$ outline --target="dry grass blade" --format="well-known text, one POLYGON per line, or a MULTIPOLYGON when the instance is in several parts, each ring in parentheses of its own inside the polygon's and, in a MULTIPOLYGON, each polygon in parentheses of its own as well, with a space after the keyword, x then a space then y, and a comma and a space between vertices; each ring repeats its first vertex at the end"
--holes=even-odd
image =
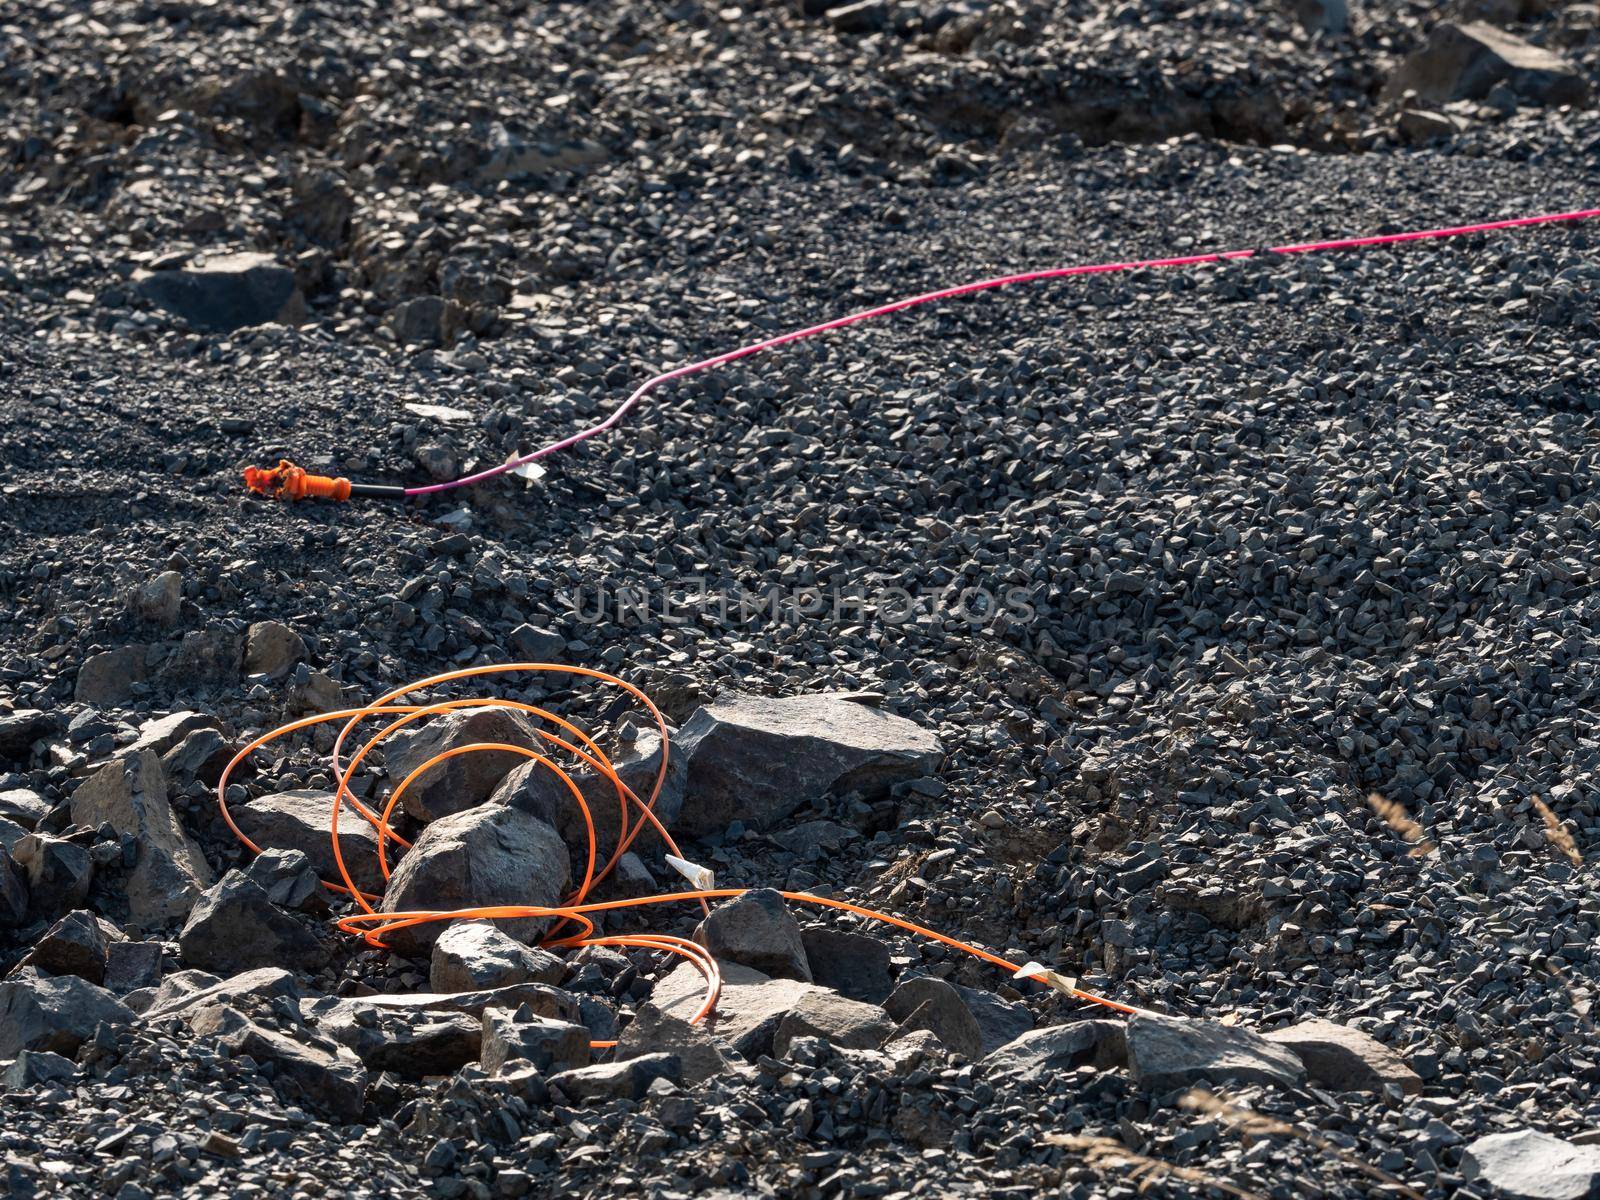
POLYGON ((1543 820, 1547 842, 1566 856, 1573 865, 1579 867, 1583 866, 1583 858, 1570 831, 1544 800, 1537 796, 1532 796, 1531 802, 1535 810, 1543 820))
POLYGON ((1143 1192, 1153 1183, 1171 1181, 1213 1188, 1242 1200, 1264 1200, 1259 1194, 1235 1186, 1196 1169, 1173 1164, 1132 1151, 1112 1138, 1084 1135, 1050 1134, 1044 1140, 1078 1155, 1091 1166, 1109 1172, 1114 1171, 1123 1175, 1143 1192))
POLYGON ((1389 1173, 1349 1153, 1320 1135, 1300 1126, 1240 1108, 1200 1089, 1191 1089, 1180 1101, 1185 1108, 1216 1118, 1243 1133, 1259 1137, 1282 1136, 1293 1138, 1308 1144, 1372 1179, 1394 1189, 1410 1200, 1424 1200, 1422 1194, 1389 1173))
POLYGON ((1411 857, 1423 857, 1434 852, 1435 847, 1421 826, 1413 819, 1401 804, 1377 793, 1370 793, 1367 798, 1367 803, 1382 821, 1413 846, 1409 853, 1411 857))

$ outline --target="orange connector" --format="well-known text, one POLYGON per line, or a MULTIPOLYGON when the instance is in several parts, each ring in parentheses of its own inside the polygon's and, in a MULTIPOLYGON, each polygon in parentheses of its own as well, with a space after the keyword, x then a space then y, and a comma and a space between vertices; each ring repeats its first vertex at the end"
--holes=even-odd
POLYGON ((249 489, 259 494, 280 500, 297 500, 305 498, 314 498, 347 501, 352 493, 352 485, 349 479, 309 474, 285 458, 274 468, 247 467, 244 473, 245 483, 249 489))

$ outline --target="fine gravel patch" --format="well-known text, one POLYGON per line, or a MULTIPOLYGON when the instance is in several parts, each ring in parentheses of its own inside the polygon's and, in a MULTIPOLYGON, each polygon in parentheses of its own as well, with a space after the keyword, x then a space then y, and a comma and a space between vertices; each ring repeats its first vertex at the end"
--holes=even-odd
MULTIPOLYGON (((1011 271, 1440 226, 1596 205, 1598 24, 1588 4, 1117 4, 1104 0, 352 5, 25 0, 0 20, 0 1141, 0 1187, 15 1195, 788 1196, 1195 1195, 1201 1179, 1266 1197, 1375 1195, 1374 1170, 1432 1198, 1594 1186, 1597 797, 1595 793, 1600 352, 1593 226, 1567 225, 1364 251, 1070 279, 925 307, 665 386, 617 430, 519 475, 419 502, 278 505, 243 492, 240 469, 280 459, 367 482, 425 485, 496 464, 593 423, 657 370, 906 295, 1011 271), (685 745, 662 791, 720 886, 806 891, 895 913, 1157 1014, 1140 1030, 940 945, 765 894, 701 934, 733 957, 724 1020, 695 1027, 699 977, 658 953, 596 946, 549 956, 469 932, 386 955, 328 927, 326 808, 267 815, 336 786, 322 730, 233 774, 229 804, 298 853, 250 863, 211 794, 231 753, 269 729, 452 667, 551 660, 616 672, 652 695, 685 745), (1234 1108, 1180 1103, 1193 1085, 1234 1108)), ((448 875, 462 902, 554 900, 582 870, 567 793, 506 754, 461 759, 394 819, 414 846, 465 846, 445 820, 493 844, 493 896, 476 896, 468 858, 398 866, 390 907, 410 908, 409 880, 448 875)), ((559 712, 602 741, 632 787, 653 785, 661 748, 647 716, 547 676, 504 676, 502 695, 559 712)), ((651 836, 601 885, 612 899, 679 887, 651 836)), ((688 904, 606 919, 604 931, 691 935, 704 915, 688 904)), ((413 761, 396 745, 355 779, 357 798, 379 804, 413 761)), ((591 774, 581 788, 614 840, 618 797, 591 774)))

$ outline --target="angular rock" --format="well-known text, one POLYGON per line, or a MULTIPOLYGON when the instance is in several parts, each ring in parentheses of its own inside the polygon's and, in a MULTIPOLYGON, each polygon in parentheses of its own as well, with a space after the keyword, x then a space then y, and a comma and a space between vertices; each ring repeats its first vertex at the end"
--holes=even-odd
POLYGON ((394 307, 387 316, 387 324, 401 344, 409 346, 438 345, 443 339, 443 327, 447 305, 443 298, 436 296, 420 296, 402 302, 394 307))
POLYGON ((676 1055, 668 1053, 654 1053, 619 1061, 589 1066, 560 1072, 548 1080, 549 1086, 560 1091, 573 1103, 586 1104, 615 1099, 636 1101, 643 1098, 652 1083, 664 1079, 676 1084, 683 1083, 683 1066, 676 1055))
POLYGON ((705 947, 720 961, 735 962, 771 976, 810 982, 813 978, 798 924, 787 909, 781 894, 772 888, 753 890, 720 904, 694 929, 693 940, 705 947))
POLYGON ((978 1059, 985 1053, 983 1031, 959 990, 946 981, 928 976, 919 976, 900 983, 883 1006, 889 1016, 898 1022, 901 1033, 917 1030, 931 1031, 952 1052, 968 1059, 978 1059))
MULTIPOLYGON (((570 848, 586 847, 588 834, 582 813, 567 786, 550 769, 530 760, 508 773, 491 797, 491 802, 512 804, 546 820, 555 827, 570 848)), ((583 796, 593 821, 599 853, 607 857, 616 845, 621 825, 619 795, 608 777, 589 767, 565 768, 583 796)), ((619 750, 607 752, 620 780, 642 801, 648 801, 660 769, 660 737, 653 729, 637 731, 637 736, 619 750)), ((668 771, 653 810, 659 820, 671 830, 681 808, 686 768, 680 757, 669 749, 668 771)), ((648 827, 629 844, 642 852, 662 844, 653 827, 648 827)), ((630 800, 629 829, 644 819, 630 800)))
POLYGON ((954 983, 954 988, 978 1023, 981 1037, 981 1052, 985 1055, 1011 1042, 1033 1028, 1033 1018, 1025 1004, 1006 1000, 988 991, 954 983))
POLYGON ((75 975, 97 985, 104 985, 108 951, 112 942, 123 940, 121 932, 85 909, 67 914, 55 923, 35 944, 19 965, 34 968, 52 975, 75 975))
POLYGON ((132 686, 147 680, 149 676, 147 647, 142 646, 126 646, 92 655, 82 663, 77 676, 74 695, 78 702, 103 707, 113 707, 125 703, 132 695, 132 686))
POLYGON ((286 676, 294 666, 305 660, 308 653, 306 643, 297 632, 278 622, 264 621, 252 624, 247 631, 244 666, 245 671, 250 674, 264 674, 275 680, 286 676))
POLYGON ((559 634, 546 628, 524 623, 511 631, 508 640, 509 647, 519 660, 534 662, 558 661, 565 651, 566 639, 559 634))
POLYGON ((548 951, 523 945, 490 922, 464 922, 449 926, 441 933, 432 950, 429 985, 437 992, 464 992, 501 987, 531 981, 553 985, 560 983, 566 969, 564 961, 548 951))
MULTIPOLYGON (((778 1025, 804 996, 824 990, 797 980, 769 977, 748 967, 731 963, 721 964, 723 984, 716 1008, 701 1025, 719 1045, 733 1050, 752 1061, 763 1054, 770 1054, 778 1025)), ((687 1021, 697 1012, 705 997, 705 981, 692 964, 684 963, 657 983, 650 1000, 665 1015, 687 1021)))
POLYGON ((125 751, 129 755, 135 755, 147 750, 162 756, 184 741, 190 734, 203 729, 221 730, 220 722, 208 714, 185 710, 146 723, 139 729, 139 738, 125 751))
POLYGON ((1348 0, 1287 0, 1287 7, 1302 28, 1309 32, 1321 32, 1338 33, 1346 31, 1349 26, 1349 9, 1348 0))
POLYGON ((216 784, 234 753, 234 748, 218 730, 206 728, 194 731, 160 758, 165 777, 170 780, 197 781, 210 787, 216 784))
POLYGON ((868 935, 837 930, 827 926, 811 926, 802 930, 802 946, 815 983, 836 991, 848 998, 881 1005, 893 990, 890 949, 887 943, 868 935))
POLYGON ((1134 1082, 1148 1091, 1161 1093, 1205 1083, 1217 1086, 1236 1084, 1268 1084, 1287 1088, 1303 1083, 1306 1071, 1300 1059, 1290 1050, 1248 1030, 1212 1021, 1143 1013, 1129 1020, 1126 1036, 1129 1067, 1134 1082))
POLYGON ((95 828, 104 822, 137 841, 137 859, 128 873, 125 889, 131 922, 146 928, 158 928, 184 918, 213 877, 201 851, 182 828, 168 803, 165 777, 155 753, 149 750, 115 759, 85 781, 71 797, 71 810, 74 823, 95 828))
POLYGON ((0 816, 0 848, 8 851, 15 847, 22 839, 30 835, 30 831, 21 825, 0 816))
POLYGON ((1397 98, 1411 90, 1427 103, 1484 98, 1496 84, 1505 83, 1519 98, 1530 103, 1547 105, 1586 104, 1590 87, 1580 71, 1558 56, 1483 22, 1454 23, 1446 21, 1434 27, 1426 43, 1406 59, 1395 72, 1385 89, 1386 98, 1397 98))
POLYGON ((793 1041, 805 1037, 818 1037, 835 1047, 858 1049, 877 1049, 895 1032, 895 1026, 882 1009, 876 1005, 850 999, 822 989, 818 989, 803 996, 782 1016, 774 1035, 772 1055, 779 1058, 786 1057, 793 1041))
POLYGON ((409 1008, 338 1009, 317 1024, 318 1030, 352 1051, 370 1071, 389 1071, 406 1078, 417 1079, 432 1075, 446 1075, 480 1058, 482 1019, 458 1012, 409 1008))
POLYGON ((0 846, 0 929, 18 927, 27 923, 30 903, 25 870, 15 862, 7 848, 0 846))
POLYGON ((52 805, 40 794, 30 789, 22 788, 0 789, 0 817, 14 822, 29 831, 33 831, 39 822, 50 812, 52 805))
POLYGON ((986 1078, 1028 1084, 1042 1083, 1052 1075, 1086 1063, 1103 1070, 1118 1069, 1126 1064, 1125 1028, 1122 1022, 1113 1020, 1087 1019, 1059 1026, 1030 1030, 1014 1040, 986 1054, 979 1063, 986 1078))
POLYGON ((139 989, 159 987, 163 971, 163 948, 158 942, 135 941, 113 941, 108 945, 104 971, 103 986, 118 996, 139 989))
POLYGON ((81 906, 88 895, 93 878, 93 864, 89 851, 75 843, 46 835, 30 834, 15 844, 9 853, 24 873, 29 900, 28 921, 48 920, 81 906))
MULTIPOLYGON (((484 804, 432 822, 415 842, 393 873, 384 896, 382 911, 404 911, 422 908, 452 910, 472 907, 515 904, 541 906, 555 905, 565 896, 571 879, 567 850, 553 828, 543 821, 516 808, 484 804)), ((398 930, 385 939, 401 953, 420 954, 430 949, 442 930, 436 922, 398 930)), ((506 934, 527 944, 536 941, 546 923, 538 919, 500 922, 506 934)))
POLYGON ((34 743, 45 737, 58 727, 57 718, 36 708, 0 713, 0 759, 21 761, 27 757, 34 743))
POLYGON ((685 800, 673 832, 690 838, 723 831, 736 818, 750 828, 767 829, 802 806, 825 795, 855 790, 875 794, 898 780, 923 777, 936 770, 944 754, 936 735, 909 721, 829 693, 785 698, 735 697, 697 710, 683 726, 676 742, 686 762, 685 800))
POLYGON ((583 1025, 536 1016, 529 1007, 523 1006, 512 1012, 488 1009, 482 1017, 481 1064, 491 1075, 499 1073, 506 1063, 515 1060, 526 1060, 546 1074, 587 1066, 590 1061, 590 1032, 583 1025))
POLYGON ((1448 139, 1461 132, 1461 124, 1453 117, 1446 114, 1422 109, 1407 109, 1400 114, 1396 123, 1396 130, 1401 140, 1408 145, 1417 146, 1448 139))
POLYGON ((691 1024, 681 1017, 665 1014, 651 1002, 638 1007, 634 1021, 623 1030, 613 1053, 614 1060, 618 1062, 655 1053, 667 1053, 678 1059, 684 1085, 694 1086, 707 1079, 728 1074, 734 1069, 703 1026, 691 1024))
MULTIPOLYGON (((534 726, 526 717, 514 710, 479 708, 449 714, 404 727, 384 741, 386 773, 396 788, 420 764, 447 750, 471 744, 508 744, 536 750, 541 745, 534 726)), ((461 755, 439 764, 418 778, 405 792, 401 802, 408 813, 422 821, 433 821, 481 804, 492 795, 504 777, 528 760, 509 752, 484 751, 461 755)))
POLYGON ((1600 1147, 1577 1145, 1533 1129, 1521 1129, 1479 1137, 1464 1148, 1460 1163, 1460 1174, 1469 1181, 1481 1181, 1509 1200, 1588 1200, 1600 1193, 1600 1147))
POLYGON ((135 614, 142 620, 164 627, 169 627, 177 623, 181 608, 183 579, 178 571, 167 571, 159 574, 135 590, 131 598, 131 606, 135 614))
POLYGON ((136 1015, 108 991, 76 976, 48 976, 30 968, 22 968, 0 982, 0 1060, 13 1058, 23 1050, 49 1051, 71 1057, 101 1023, 114 1026, 132 1023, 136 1015))
POLYGON ((31 1090, 70 1080, 76 1072, 75 1063, 59 1054, 48 1051, 22 1050, 0 1075, 0 1090, 9 1091, 31 1090))
POLYGON ((320 1020, 327 1019, 342 1011, 371 1011, 402 1010, 464 1013, 478 1018, 488 1010, 526 1008, 535 1015, 572 1024, 582 1024, 580 999, 573 994, 542 984, 529 982, 500 988, 460 993, 408 993, 339 998, 321 997, 304 1001, 302 1007, 308 1016, 320 1020))
POLYGON ((196 1011, 188 1020, 196 1035, 215 1039, 235 1058, 247 1055, 259 1063, 272 1063, 274 1088, 287 1103, 301 1103, 340 1122, 352 1122, 361 1115, 368 1075, 354 1055, 340 1046, 329 1049, 302 1035, 293 1036, 262 1026, 233 1008, 216 1005, 196 1011))
POLYGON ((179 936, 180 953, 186 964, 226 975, 263 967, 278 966, 310 970, 324 965, 328 954, 322 942, 302 923, 274 906, 265 890, 241 871, 232 870, 197 901, 179 936))
MULTIPOLYGON (((243 832, 259 846, 298 850, 305 854, 319 877, 335 883, 341 881, 331 840, 333 791, 297 789, 260 796, 244 804, 229 804, 230 813, 243 832)), ((346 802, 339 815, 339 847, 346 866, 359 889, 374 894, 382 893, 385 884, 378 862, 378 838, 373 826, 346 802)), ((401 848, 391 843, 388 851, 392 865, 401 848)))
POLYGON ((303 993, 292 972, 278 967, 265 967, 239 973, 223 979, 195 970, 179 971, 165 977, 143 1016, 148 1020, 189 1013, 216 1006, 237 1006, 244 1003, 283 998, 299 1001, 303 993))
POLYGON ((825 18, 837 32, 848 34, 864 34, 879 31, 887 24, 890 10, 884 0, 856 0, 856 2, 829 8, 824 13, 825 18))
POLYGON ((238 680, 243 660, 243 642, 231 627, 213 625, 201 630, 195 630, 185 634, 157 672, 157 681, 167 687, 181 690, 203 685, 220 684, 231 685, 238 680))
POLYGON ((267 849, 251 860, 245 870, 246 876, 266 892, 269 900, 277 907, 321 916, 330 910, 329 894, 306 855, 299 850, 267 849))
POLYGON ((305 304, 292 270, 265 253, 245 252, 212 257, 196 265, 135 275, 138 292, 152 303, 185 321, 193 329, 224 334, 243 327, 273 323, 298 324, 305 318, 305 304))
POLYGON ((1381 1092, 1386 1084, 1394 1084, 1407 1094, 1419 1094, 1423 1089, 1423 1080, 1388 1047, 1362 1031, 1327 1020, 1313 1019, 1266 1033, 1267 1040, 1292 1050, 1301 1060, 1311 1081, 1332 1090, 1381 1092))

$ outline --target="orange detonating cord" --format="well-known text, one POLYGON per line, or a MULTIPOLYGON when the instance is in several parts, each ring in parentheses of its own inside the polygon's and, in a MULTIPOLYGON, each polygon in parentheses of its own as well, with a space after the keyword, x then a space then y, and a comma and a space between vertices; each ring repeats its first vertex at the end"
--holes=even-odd
MULTIPOLYGON (((337 918, 337 928, 386 949, 385 933, 430 923, 464 920, 550 919, 554 923, 540 943, 549 948, 620 947, 661 951, 687 959, 706 980, 706 996, 690 1021, 701 1022, 714 1010, 723 983, 716 959, 699 943, 669 934, 645 933, 598 936, 592 915, 654 905, 695 901, 709 914, 708 901, 736 898, 753 889, 708 887, 650 896, 597 902, 587 900, 592 889, 607 878, 646 826, 655 830, 671 854, 683 858, 680 848, 654 811, 668 770, 668 729, 663 715, 643 691, 612 674, 587 668, 549 663, 515 663, 478 666, 443 673, 394 689, 365 706, 300 718, 255 738, 233 756, 216 784, 220 815, 242 843, 255 854, 263 849, 244 834, 230 813, 225 793, 233 771, 258 749, 288 734, 330 721, 343 721, 330 755, 338 783, 331 803, 330 835, 339 881, 323 880, 325 887, 349 897, 359 911, 337 918), (378 866, 386 882, 391 876, 388 842, 406 850, 411 845, 389 825, 397 805, 422 774, 453 758, 475 752, 512 753, 556 774, 571 794, 586 826, 587 858, 582 880, 562 904, 478 906, 452 910, 385 911, 373 906, 383 898, 360 891, 352 877, 339 842, 339 820, 346 804, 376 831, 378 866), (500 743, 475 743, 446 749, 408 772, 377 811, 361 802, 350 788, 351 779, 371 751, 393 732, 437 714, 480 708, 514 710, 555 725, 562 733, 540 728, 537 734, 549 747, 598 772, 615 791, 619 808, 617 846, 599 868, 596 832, 590 805, 566 767, 546 754, 522 746, 500 743), (571 722, 537 705, 497 698, 470 698, 419 704, 399 702, 417 692, 473 677, 516 672, 569 674, 623 691, 648 709, 660 738, 661 759, 649 797, 642 799, 623 780, 596 741, 571 722), (392 717, 343 763, 344 742, 363 720, 392 717)), ((782 891, 785 900, 833 909, 885 924, 954 948, 1015 974, 1018 965, 987 950, 906 920, 848 902, 801 892, 782 891)), ((1066 980, 1053 985, 1073 996, 1129 1015, 1146 1011, 1081 989, 1066 980)), ((611 1047, 614 1041, 594 1041, 594 1048, 611 1047)))

